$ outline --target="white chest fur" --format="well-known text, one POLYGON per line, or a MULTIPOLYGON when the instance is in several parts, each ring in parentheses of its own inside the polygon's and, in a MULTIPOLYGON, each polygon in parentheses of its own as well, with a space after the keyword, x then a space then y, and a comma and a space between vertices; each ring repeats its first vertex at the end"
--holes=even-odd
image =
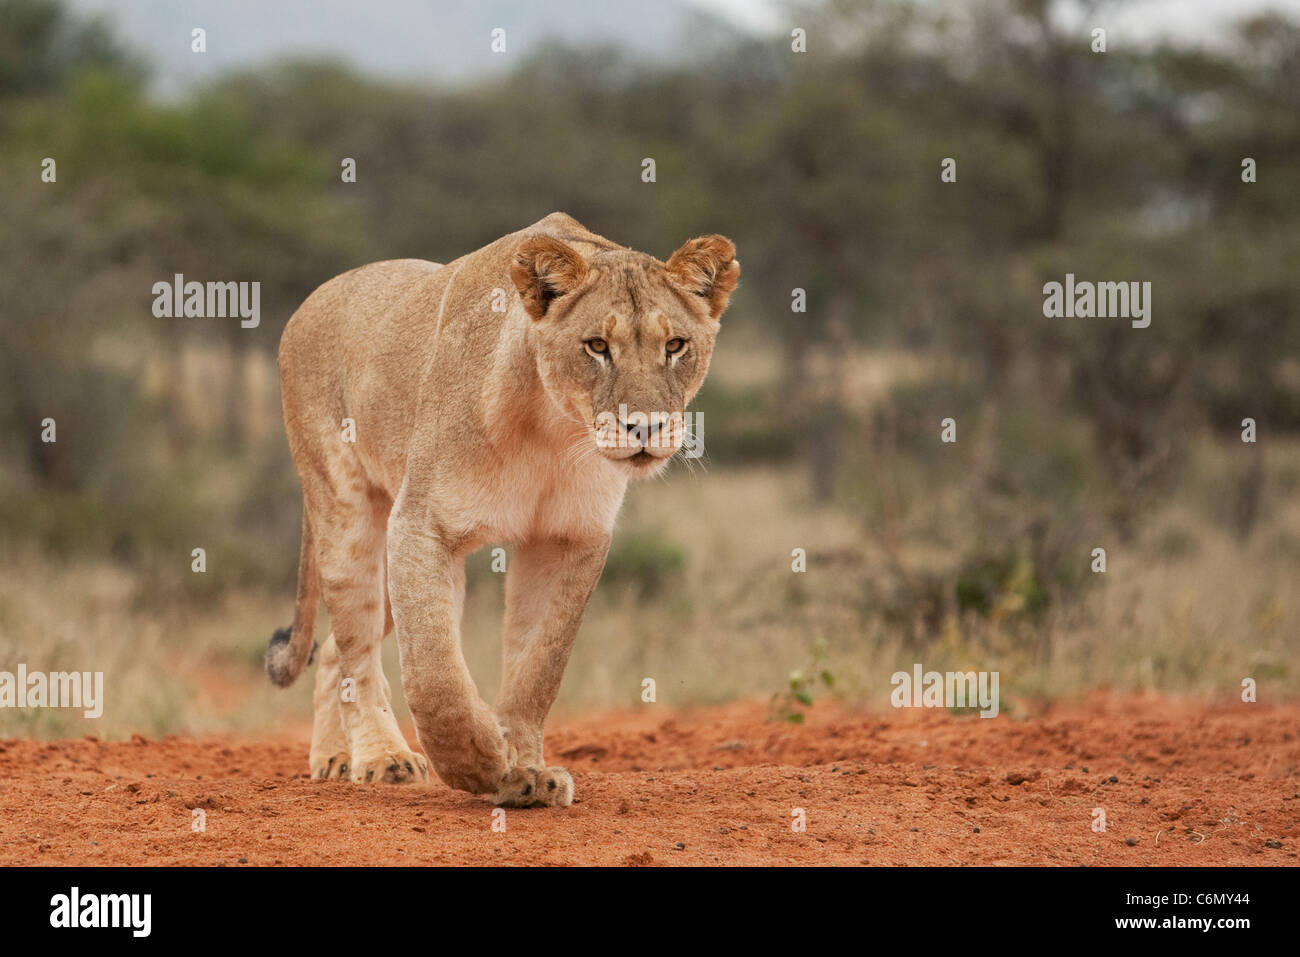
POLYGON ((605 459, 592 447, 589 452, 579 443, 548 445, 526 443, 512 449, 484 452, 495 459, 492 468, 461 471, 453 466, 444 470, 438 493, 440 511, 472 549, 487 543, 511 544, 534 539, 569 539, 586 540, 611 532, 629 480, 624 470, 605 459))

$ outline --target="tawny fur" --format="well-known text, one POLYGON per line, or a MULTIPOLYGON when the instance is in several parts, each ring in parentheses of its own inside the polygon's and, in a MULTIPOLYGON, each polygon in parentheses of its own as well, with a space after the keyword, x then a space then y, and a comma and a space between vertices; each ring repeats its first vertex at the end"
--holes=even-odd
POLYGON ((598 416, 632 410, 659 416, 683 411, 705 378, 720 317, 740 275, 733 244, 719 235, 691 240, 665 263, 595 236, 566 214, 557 213, 446 265, 416 260, 383 261, 342 274, 318 288, 290 319, 280 343, 279 360, 286 431, 305 499, 298 596, 292 632, 272 640, 266 663, 273 681, 286 686, 298 676, 311 654, 316 602, 323 597, 333 629, 320 651, 310 765, 314 777, 393 782, 428 780, 426 759, 408 747, 395 721, 380 657, 383 636, 396 625, 402 683, 424 754, 445 783, 510 804, 569 804, 574 789, 568 772, 544 765, 543 730, 586 605, 602 569, 628 479, 657 473, 682 444, 679 429, 654 448, 629 427, 630 448, 598 445, 598 416), (502 686, 494 709, 480 699, 459 646, 466 556, 488 543, 515 547, 507 572, 502 686), (356 441, 346 441, 345 419, 353 423, 356 441))

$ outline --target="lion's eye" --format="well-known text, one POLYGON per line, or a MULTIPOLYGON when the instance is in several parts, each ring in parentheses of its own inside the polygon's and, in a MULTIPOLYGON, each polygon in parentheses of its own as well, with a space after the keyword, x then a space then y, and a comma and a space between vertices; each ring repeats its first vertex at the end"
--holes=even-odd
POLYGON ((685 350, 687 343, 684 338, 676 337, 669 340, 666 344, 666 351, 668 355, 677 355, 681 353, 685 350))
POLYGON ((608 344, 604 339, 598 338, 594 338, 585 341, 584 345, 587 351, 595 357, 602 358, 608 355, 608 344))

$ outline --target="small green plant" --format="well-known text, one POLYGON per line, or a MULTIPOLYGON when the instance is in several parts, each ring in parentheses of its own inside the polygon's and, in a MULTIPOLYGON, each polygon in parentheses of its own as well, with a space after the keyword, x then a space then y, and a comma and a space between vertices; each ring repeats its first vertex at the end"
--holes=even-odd
POLYGON ((819 639, 814 643, 811 653, 811 663, 807 669, 793 669, 788 676, 788 687, 773 694, 771 704, 771 719, 797 724, 803 723, 805 719, 804 709, 812 707, 814 702, 813 691, 820 685, 829 690, 834 688, 834 676, 827 666, 827 648, 824 639, 819 639))

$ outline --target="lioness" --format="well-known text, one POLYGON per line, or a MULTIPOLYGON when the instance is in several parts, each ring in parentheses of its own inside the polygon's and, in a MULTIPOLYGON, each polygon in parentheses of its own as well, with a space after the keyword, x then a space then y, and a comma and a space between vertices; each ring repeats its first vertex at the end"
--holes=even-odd
POLYGON ((741 272, 732 241, 714 234, 690 240, 664 262, 596 236, 566 214, 557 213, 446 265, 418 260, 381 261, 343 274, 321 285, 292 316, 280 340, 279 363, 286 431, 305 500, 294 622, 271 638, 265 662, 273 683, 289 686, 311 657, 317 599, 323 596, 333 629, 320 652, 309 763, 313 777, 395 782, 428 780, 427 761, 409 748, 396 722, 381 662, 381 640, 396 625, 402 682, 423 751, 444 783, 514 806, 571 804, 574 786, 568 772, 543 761, 543 729, 584 611, 603 567, 628 479, 656 474, 683 444, 682 412, 705 380, 719 321, 741 272), (514 545, 506 580, 502 685, 494 711, 481 701, 459 647, 467 556, 486 543, 514 545))

